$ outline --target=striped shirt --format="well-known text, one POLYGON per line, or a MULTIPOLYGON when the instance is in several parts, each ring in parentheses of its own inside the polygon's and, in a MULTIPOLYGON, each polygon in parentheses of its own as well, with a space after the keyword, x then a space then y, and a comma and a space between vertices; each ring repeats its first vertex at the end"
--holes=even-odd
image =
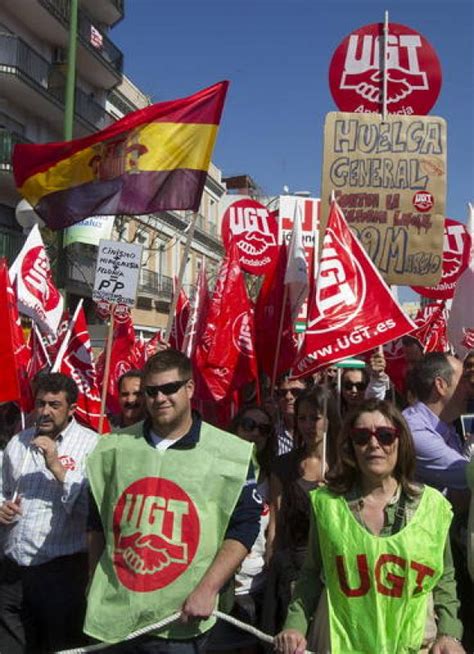
POLYGON ((95 447, 98 437, 96 433, 80 425, 73 418, 57 440, 58 457, 66 470, 64 482, 59 482, 46 466, 43 454, 38 449, 28 447, 35 434, 34 428, 27 429, 12 438, 5 450, 2 469, 3 483, 3 499, 11 499, 17 489, 21 498, 22 513, 16 521, 8 526, 0 524, 0 529, 5 530, 4 553, 21 566, 39 565, 58 557, 77 553, 86 550, 86 523, 88 508, 88 496, 85 476, 85 461, 87 456, 95 447), (27 454, 27 458, 23 472, 22 467, 27 454))
POLYGON ((280 456, 289 452, 294 449, 294 443, 292 435, 286 427, 282 419, 278 423, 276 432, 277 442, 277 456, 280 456))

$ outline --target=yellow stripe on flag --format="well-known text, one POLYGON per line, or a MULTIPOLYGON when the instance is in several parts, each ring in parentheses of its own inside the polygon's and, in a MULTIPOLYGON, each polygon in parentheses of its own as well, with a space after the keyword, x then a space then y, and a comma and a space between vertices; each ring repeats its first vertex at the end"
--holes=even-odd
POLYGON ((112 179, 128 172, 153 171, 166 171, 185 168, 196 170, 207 170, 217 134, 218 126, 211 124, 175 123, 155 122, 125 133, 113 141, 99 142, 93 146, 80 151, 56 164, 50 168, 27 179, 19 191, 33 206, 47 195, 99 180, 104 181, 104 176, 97 169, 103 159, 107 160, 108 179, 112 179))

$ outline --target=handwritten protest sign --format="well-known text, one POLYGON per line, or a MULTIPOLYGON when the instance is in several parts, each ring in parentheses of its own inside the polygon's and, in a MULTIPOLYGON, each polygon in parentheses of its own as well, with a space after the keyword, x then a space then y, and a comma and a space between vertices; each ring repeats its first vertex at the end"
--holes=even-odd
POLYGON ((443 118, 432 116, 407 116, 389 115, 384 123, 380 115, 332 112, 327 115, 325 124, 321 206, 321 230, 325 229, 332 190, 351 228, 357 235, 371 258, 388 283, 423 286, 436 284, 441 277, 446 187, 446 124, 443 118))
POLYGON ((106 301, 112 304, 119 304, 129 306, 133 306, 135 302, 141 258, 142 246, 138 245, 112 241, 100 240, 99 246, 93 295, 93 301, 106 301))

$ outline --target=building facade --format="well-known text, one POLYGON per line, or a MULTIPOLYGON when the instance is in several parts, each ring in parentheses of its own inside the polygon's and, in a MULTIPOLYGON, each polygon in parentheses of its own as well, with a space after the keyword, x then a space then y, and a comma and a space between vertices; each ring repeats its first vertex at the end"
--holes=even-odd
MULTIPOLYGON (((70 0, 0 0, 0 255, 12 260, 20 249, 25 237, 15 217, 15 208, 20 199, 13 180, 11 159, 14 144, 24 142, 63 141, 64 108, 70 0)), ((110 30, 124 15, 124 0, 79 0, 74 136, 78 138, 102 129, 130 112, 147 106, 151 101, 123 73, 123 54, 111 39, 110 30)), ((168 211, 141 217, 115 216, 112 238, 143 244, 143 256, 134 321, 138 328, 148 334, 165 325, 172 296, 173 278, 178 272, 190 217, 187 212, 168 211)), ((184 289, 191 294, 200 267, 204 264, 212 277, 223 254, 218 224, 217 203, 226 190, 219 169, 211 163, 198 216, 191 250, 184 277, 184 289)), ((83 297, 89 323, 97 323, 91 298, 97 251, 96 245, 74 242, 66 248, 67 276, 64 286, 72 306, 79 297, 83 297)), ((50 233, 50 257, 55 257, 55 237, 50 233)))

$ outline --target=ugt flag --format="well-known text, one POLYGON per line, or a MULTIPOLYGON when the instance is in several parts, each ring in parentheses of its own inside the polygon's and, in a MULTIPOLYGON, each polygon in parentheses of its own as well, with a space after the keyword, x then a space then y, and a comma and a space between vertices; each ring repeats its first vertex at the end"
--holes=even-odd
POLYGON ((412 331, 416 327, 395 301, 384 281, 356 237, 351 232, 337 203, 332 201, 316 281, 309 298, 307 331, 295 365, 292 371, 293 377, 303 377, 324 366, 357 355, 400 337, 412 331))
POLYGON ((472 241, 468 266, 457 282, 448 321, 448 332, 449 340, 454 347, 457 355, 463 359, 470 350, 474 348, 474 205, 469 202, 469 212, 467 224, 467 229, 471 237, 472 241))
POLYGON ((37 323, 42 331, 47 334, 56 334, 62 315, 64 301, 53 281, 50 264, 38 226, 36 224, 31 231, 23 247, 11 267, 9 272, 11 283, 17 289, 18 304, 19 310, 37 323))
POLYGON ((25 342, 18 313, 16 294, 10 284, 6 259, 0 258, 0 368, 2 372, 2 384, 0 388, 0 402, 17 401, 23 411, 27 412, 31 410, 33 406, 32 396, 28 376, 29 352, 25 342))
POLYGON ((101 410, 101 399, 94 362, 91 343, 84 311, 81 307, 76 319, 68 346, 60 366, 60 371, 70 377, 76 382, 79 391, 75 416, 80 422, 98 432, 101 410))
POLYGON ((225 80, 185 98, 156 104, 132 113, 103 130, 92 135, 72 141, 42 144, 18 144, 13 152, 13 166, 16 185, 22 196, 27 199, 48 226, 53 229, 65 228, 89 216, 100 215, 131 214, 135 215, 168 210, 198 210, 217 133, 228 85, 225 80))

